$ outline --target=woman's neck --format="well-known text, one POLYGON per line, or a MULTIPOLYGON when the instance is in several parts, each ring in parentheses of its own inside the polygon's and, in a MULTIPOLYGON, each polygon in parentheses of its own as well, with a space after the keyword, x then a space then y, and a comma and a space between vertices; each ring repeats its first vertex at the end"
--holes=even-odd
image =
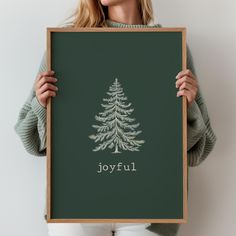
POLYGON ((143 24, 139 10, 137 1, 124 1, 118 5, 114 5, 108 6, 108 19, 112 20, 113 21, 122 23, 127 24, 143 24))

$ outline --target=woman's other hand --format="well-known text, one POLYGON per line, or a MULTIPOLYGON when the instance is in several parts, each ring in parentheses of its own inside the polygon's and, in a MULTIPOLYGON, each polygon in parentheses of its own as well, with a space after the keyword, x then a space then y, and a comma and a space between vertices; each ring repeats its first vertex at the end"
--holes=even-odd
POLYGON ((57 80, 54 76, 55 72, 53 71, 47 71, 39 74, 36 79, 34 87, 37 99, 42 106, 46 108, 47 103, 47 99, 50 97, 55 97, 56 95, 56 91, 59 89, 54 85, 53 85, 57 80))
POLYGON ((198 83, 196 78, 193 74, 188 68, 187 70, 180 71, 176 77, 176 88, 179 88, 179 90, 177 93, 177 97, 182 96, 184 96, 183 95, 187 97, 188 105, 189 106, 191 106, 196 97, 198 89, 198 83))

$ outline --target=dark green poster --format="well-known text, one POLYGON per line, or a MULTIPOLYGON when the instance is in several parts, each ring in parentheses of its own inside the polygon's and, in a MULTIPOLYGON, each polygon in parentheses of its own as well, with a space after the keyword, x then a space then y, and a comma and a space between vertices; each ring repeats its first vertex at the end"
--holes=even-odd
POLYGON ((47 153, 48 163, 48 222, 103 222, 107 221, 126 222, 134 219, 138 222, 184 222, 186 211, 186 156, 185 143, 186 139, 185 114, 185 103, 183 98, 176 98, 175 75, 184 68, 186 59, 185 36, 185 29, 170 29, 104 29, 100 28, 75 30, 56 28, 48 30, 48 67, 56 72, 58 91, 56 97, 51 99, 48 109, 48 148, 47 153))

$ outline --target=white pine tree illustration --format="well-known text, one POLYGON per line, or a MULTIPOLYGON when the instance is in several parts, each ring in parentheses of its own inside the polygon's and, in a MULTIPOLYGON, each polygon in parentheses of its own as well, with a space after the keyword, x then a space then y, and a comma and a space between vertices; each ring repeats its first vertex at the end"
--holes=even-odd
POLYGON ((136 128, 141 124, 137 123, 132 123, 136 120, 129 115, 135 110, 131 107, 132 103, 126 103, 127 98, 124 93, 120 83, 116 77, 115 80, 109 88, 109 92, 106 93, 109 95, 109 98, 102 98, 105 103, 100 105, 104 108, 104 111, 95 116, 95 120, 101 123, 100 125, 92 125, 92 127, 96 129, 97 133, 90 135, 88 137, 96 142, 94 143, 101 142, 92 150, 95 151, 103 150, 107 148, 115 150, 111 153, 119 153, 123 150, 134 151, 139 151, 139 147, 146 141, 142 140, 136 140, 135 137, 143 131, 136 131, 136 128))

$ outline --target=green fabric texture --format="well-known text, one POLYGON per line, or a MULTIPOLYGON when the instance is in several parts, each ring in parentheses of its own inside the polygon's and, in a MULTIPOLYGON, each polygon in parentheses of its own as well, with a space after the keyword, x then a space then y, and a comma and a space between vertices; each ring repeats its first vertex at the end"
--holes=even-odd
MULTIPOLYGON (((215 145, 216 140, 216 136, 211 126, 206 105, 200 87, 199 89, 196 98, 191 106, 187 110, 187 147, 188 167, 192 167, 197 166, 204 161, 215 145)), ((25 150, 33 156, 46 156, 46 109, 39 102, 36 96, 33 86, 28 97, 20 110, 14 129, 22 142, 25 150)), ((149 230, 163 236, 173 236, 177 235, 180 224, 164 223, 165 224, 153 223, 146 228, 149 230)), ((145 27, 161 27, 161 24, 147 25, 135 25, 116 22, 111 20, 107 20, 108 27, 138 28, 145 27)), ((193 62, 192 56, 188 46, 187 48, 187 68, 191 70, 196 76, 196 73, 193 62)), ((37 75, 42 72, 47 71, 47 66, 46 51, 45 51, 40 64, 37 75)), ((44 215, 46 221, 46 205, 45 208, 44 215)), ((67 27, 65 25, 61 27, 67 27)))

